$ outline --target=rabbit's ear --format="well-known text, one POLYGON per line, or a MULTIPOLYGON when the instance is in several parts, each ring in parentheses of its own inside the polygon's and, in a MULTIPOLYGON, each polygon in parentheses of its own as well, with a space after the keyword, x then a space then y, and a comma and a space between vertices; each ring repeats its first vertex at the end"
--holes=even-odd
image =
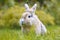
POLYGON ((28 4, 25 4, 25 5, 26 10, 30 9, 29 8, 28 4))
POLYGON ((38 4, 34 4, 34 7, 33 5, 32 10, 34 10, 35 12, 37 5, 38 4))

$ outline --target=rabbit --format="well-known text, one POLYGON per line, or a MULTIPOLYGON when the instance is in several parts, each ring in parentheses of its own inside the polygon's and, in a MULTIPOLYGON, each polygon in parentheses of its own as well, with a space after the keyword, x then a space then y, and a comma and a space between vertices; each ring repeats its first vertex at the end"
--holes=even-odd
POLYGON ((25 9, 26 9, 24 13, 22 15, 19 21, 19 23, 21 27, 22 32, 29 31, 30 31, 31 26, 34 25, 34 29, 35 27, 34 31, 36 35, 44 34, 47 33, 47 30, 44 24, 40 21, 38 17, 35 13, 37 5, 38 4, 34 4, 32 8, 29 8, 28 4, 25 4, 25 9), (25 26, 27 27, 23 27, 23 24, 27 25, 25 26))

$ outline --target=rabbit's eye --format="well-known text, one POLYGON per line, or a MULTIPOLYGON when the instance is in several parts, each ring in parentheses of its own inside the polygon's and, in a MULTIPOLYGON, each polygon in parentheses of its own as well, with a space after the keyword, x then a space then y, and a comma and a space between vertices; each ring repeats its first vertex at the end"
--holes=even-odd
POLYGON ((29 19, 31 16, 28 16, 29 19))
POLYGON ((28 18, 33 17, 33 15, 29 15, 28 18))

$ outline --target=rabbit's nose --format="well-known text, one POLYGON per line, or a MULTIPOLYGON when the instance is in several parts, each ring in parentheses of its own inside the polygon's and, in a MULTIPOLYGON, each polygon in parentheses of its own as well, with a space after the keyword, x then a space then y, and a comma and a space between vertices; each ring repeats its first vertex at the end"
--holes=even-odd
POLYGON ((24 21, 24 19, 20 19, 20 24, 23 25, 24 21))
POLYGON ((23 25, 24 24, 23 20, 21 24, 23 25))

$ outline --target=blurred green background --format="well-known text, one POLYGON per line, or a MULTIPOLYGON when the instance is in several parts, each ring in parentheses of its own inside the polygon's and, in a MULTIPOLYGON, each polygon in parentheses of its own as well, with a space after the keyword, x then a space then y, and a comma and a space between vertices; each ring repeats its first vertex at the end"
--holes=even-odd
POLYGON ((60 0, 0 0, 0 40, 60 40, 60 32, 59 31, 60 31, 59 27, 60 28, 60 0), (47 28, 48 29, 48 34, 44 36, 41 37, 36 37, 34 38, 35 35, 33 35, 33 36, 32 35, 28 35, 28 36, 22 37, 23 35, 22 36, 20 31, 20 27, 18 22, 19 22, 19 19, 20 19, 23 12, 25 11, 25 7, 24 6, 25 3, 27 3, 31 8, 35 3, 37 3, 37 9, 36 9, 36 14, 38 17, 41 20, 47 28), (12 37, 14 37, 12 38, 12 37), (20 35, 20 36, 19 36, 20 35), (31 36, 32 36, 32 37, 31 36), (28 38, 27 38, 28 37, 28 38), (36 38, 36 39, 35 39, 36 38))

